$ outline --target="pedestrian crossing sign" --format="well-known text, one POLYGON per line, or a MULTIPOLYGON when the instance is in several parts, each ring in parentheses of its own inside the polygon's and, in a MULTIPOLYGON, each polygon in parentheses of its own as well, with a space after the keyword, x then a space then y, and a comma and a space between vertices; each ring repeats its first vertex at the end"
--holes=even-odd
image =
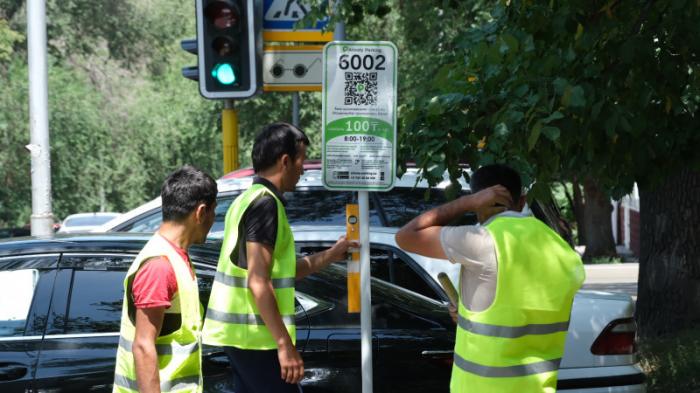
POLYGON ((295 29, 295 24, 306 16, 310 10, 310 6, 305 0, 264 0, 263 7, 263 39, 268 42, 272 41, 281 42, 295 41, 302 42, 328 42, 333 40, 333 32, 324 31, 328 24, 329 16, 323 19, 306 28, 295 29))

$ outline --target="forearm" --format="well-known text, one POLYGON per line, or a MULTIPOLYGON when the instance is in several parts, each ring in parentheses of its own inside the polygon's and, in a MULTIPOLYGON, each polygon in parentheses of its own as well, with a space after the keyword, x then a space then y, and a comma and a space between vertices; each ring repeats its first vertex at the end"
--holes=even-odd
POLYGON ((296 265, 296 278, 300 279, 321 270, 329 265, 330 263, 334 262, 332 255, 331 249, 328 249, 321 252, 299 258, 296 265))
POLYGON ((139 388, 139 392, 146 393, 160 393, 160 385, 158 363, 157 354, 154 342, 149 343, 145 343, 135 340, 132 348, 134 359, 137 383, 139 388))
POLYGON ((278 347, 292 343, 292 341, 282 319, 277 303, 272 282, 269 278, 249 278, 249 284, 252 294, 264 323, 270 331, 278 347))
POLYGON ((475 210, 475 207, 471 200, 471 196, 463 196, 443 205, 441 205, 426 212, 416 217, 403 227, 400 231, 419 231, 430 227, 439 226, 443 226, 467 212, 475 210))
POLYGON ((474 210, 474 205, 471 200, 470 196, 465 196, 443 205, 437 207, 418 216, 401 228, 397 233, 395 237, 397 244, 403 249, 407 251, 434 258, 444 259, 447 258, 441 245, 440 240, 441 229, 446 224, 468 211, 474 210))

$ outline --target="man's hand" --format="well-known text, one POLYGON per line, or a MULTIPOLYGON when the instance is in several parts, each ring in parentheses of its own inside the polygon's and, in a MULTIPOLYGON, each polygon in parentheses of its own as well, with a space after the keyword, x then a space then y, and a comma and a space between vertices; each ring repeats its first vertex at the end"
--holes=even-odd
POLYGON ((457 323, 458 317, 458 313, 457 309, 454 305, 450 304, 448 306, 448 311, 451 318, 456 325, 457 323))
POLYGON ((511 195, 507 188, 500 185, 496 185, 482 190, 474 194, 465 197, 472 199, 472 204, 474 209, 489 214, 494 214, 502 212, 512 207, 513 203, 511 195))
POLYGON ((492 215, 506 210, 513 205, 512 197, 506 188, 500 185, 496 185, 439 206, 421 214, 402 227, 396 234, 396 243, 404 250, 432 258, 447 259, 440 241, 442 227, 454 219, 469 211, 492 215))
POLYGON ((356 249, 360 249, 360 244, 356 241, 352 241, 348 240, 346 236, 342 235, 337 241, 328 251, 328 257, 331 262, 341 261, 346 259, 346 255, 351 247, 356 249))
POLYGON ((278 347, 278 357, 281 369, 281 378, 290 384, 297 384, 303 379, 304 373, 304 366, 302 358, 294 346, 290 341, 278 347))
POLYGON ((324 251, 311 255, 305 256, 297 260, 297 265, 296 276, 297 280, 321 270, 333 262, 342 261, 346 259, 346 255, 350 247, 359 248, 360 244, 355 241, 351 241, 347 240, 346 236, 341 236, 335 244, 330 248, 324 251))

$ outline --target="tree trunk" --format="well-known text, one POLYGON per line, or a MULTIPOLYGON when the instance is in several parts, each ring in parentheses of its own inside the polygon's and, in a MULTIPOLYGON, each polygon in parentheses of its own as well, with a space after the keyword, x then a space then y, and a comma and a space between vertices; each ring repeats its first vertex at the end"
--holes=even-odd
POLYGON ((577 178, 574 178, 572 182, 573 196, 573 208, 576 222, 577 226, 578 240, 578 245, 587 245, 586 238, 585 213, 585 206, 583 201, 583 197, 581 193, 580 183, 577 178))
POLYGON ((654 189, 640 188, 640 241, 641 245, 638 290, 638 306, 637 317, 641 337, 656 337, 694 326, 700 325, 700 231, 697 227, 700 223, 700 172, 687 169, 683 169, 654 189))
POLYGON ((617 256, 612 230, 612 224, 611 220, 612 206, 610 199, 598 186, 592 178, 588 177, 584 181, 585 210, 584 219, 584 227, 586 243, 586 249, 584 255, 584 259, 589 259, 597 257, 613 257, 617 256))

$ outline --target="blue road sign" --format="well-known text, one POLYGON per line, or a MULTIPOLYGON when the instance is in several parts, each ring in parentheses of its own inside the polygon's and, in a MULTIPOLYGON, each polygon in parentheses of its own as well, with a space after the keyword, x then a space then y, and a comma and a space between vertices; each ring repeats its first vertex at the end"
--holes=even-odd
POLYGON ((328 32, 322 32, 329 22, 329 16, 323 19, 306 28, 295 29, 296 22, 304 18, 310 10, 310 6, 303 0, 264 0, 263 5, 263 36, 266 41, 315 41, 322 42, 331 41, 333 37, 332 33, 328 32))

